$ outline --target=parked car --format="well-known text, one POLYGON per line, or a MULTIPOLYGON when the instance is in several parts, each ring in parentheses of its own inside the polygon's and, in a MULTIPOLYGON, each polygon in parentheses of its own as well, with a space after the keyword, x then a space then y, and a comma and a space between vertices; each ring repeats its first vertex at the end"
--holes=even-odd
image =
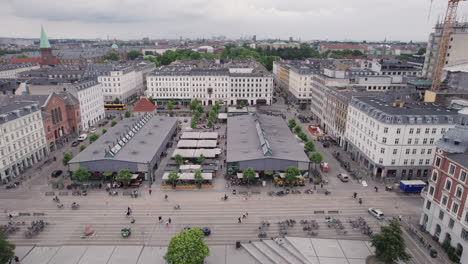
POLYGON ((77 141, 75 141, 70 145, 73 147, 75 147, 79 145, 81 143, 77 141))
POLYGON ((95 128, 91 128, 90 131, 90 133, 94 133, 98 130, 95 128))
POLYGON ((384 216, 384 214, 381 210, 374 208, 369 208, 368 210, 369 214, 370 214, 380 220, 382 220, 384 216))
POLYGON ((163 106, 159 106, 158 105, 157 110, 165 110, 165 107, 163 106))
POLYGON ((180 109, 182 108, 179 106, 176 106, 173 108, 177 110, 180 109))
POLYGON ((51 176, 52 178, 56 178, 60 176, 62 174, 62 170, 55 170, 51 173, 51 176))
POLYGON ((343 182, 348 182, 349 180, 349 176, 346 174, 338 174, 337 177, 343 182))
POLYGON ((81 142, 86 140, 87 138, 87 134, 82 134, 78 137, 78 141, 81 142))

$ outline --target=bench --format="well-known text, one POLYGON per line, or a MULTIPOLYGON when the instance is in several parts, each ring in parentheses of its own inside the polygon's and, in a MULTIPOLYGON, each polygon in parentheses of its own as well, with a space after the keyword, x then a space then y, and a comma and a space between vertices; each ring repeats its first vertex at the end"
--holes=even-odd
POLYGON ((338 210, 334 210, 332 211, 328 211, 328 214, 337 214, 340 212, 338 210))
POLYGON ((324 211, 314 211, 314 214, 323 214, 326 212, 324 211))
POLYGON ((48 196, 55 196, 55 192, 46 192, 45 195, 48 196))
POLYGON ((64 191, 63 192, 59 192, 59 196, 68 196, 68 192, 64 191))

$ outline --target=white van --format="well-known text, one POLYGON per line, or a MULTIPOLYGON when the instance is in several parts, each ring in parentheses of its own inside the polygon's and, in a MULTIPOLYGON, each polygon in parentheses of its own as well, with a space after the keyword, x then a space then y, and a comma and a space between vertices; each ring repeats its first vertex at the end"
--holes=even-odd
POLYGON ((343 182, 348 182, 349 180, 349 176, 346 174, 338 174, 337 177, 343 182))
POLYGON ((83 134, 78 137, 78 141, 80 141, 81 142, 86 140, 87 138, 87 134, 83 134))

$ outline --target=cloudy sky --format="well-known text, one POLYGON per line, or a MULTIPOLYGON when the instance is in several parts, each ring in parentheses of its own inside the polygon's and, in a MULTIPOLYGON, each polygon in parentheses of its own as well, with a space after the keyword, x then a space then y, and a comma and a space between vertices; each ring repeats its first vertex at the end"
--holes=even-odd
MULTIPOLYGON (((214 35, 222 35, 232 38, 256 34, 258 39, 267 38, 287 38, 291 36, 303 40, 382 40, 386 38, 390 40, 417 41, 425 41, 436 20, 443 15, 447 5, 447 0, 433 0, 432 11, 428 12, 431 0, 272 0, 97 0, 0 0, 0 37, 39 37, 40 25, 44 25, 49 38, 101 38, 136 39, 144 37, 156 38, 203 37, 208 38, 214 35)), ((458 13, 460 19, 468 20, 468 2, 461 2, 458 13)))

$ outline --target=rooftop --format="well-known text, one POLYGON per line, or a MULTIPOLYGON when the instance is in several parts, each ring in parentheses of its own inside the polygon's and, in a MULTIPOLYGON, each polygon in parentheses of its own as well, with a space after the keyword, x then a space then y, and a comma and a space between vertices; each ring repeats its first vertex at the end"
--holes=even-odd
POLYGON ((258 115, 250 114, 240 116, 228 117, 227 158, 227 162, 261 159, 267 158, 289 160, 305 162, 310 162, 303 149, 299 144, 285 122, 281 117, 259 114, 258 115))
POLYGON ((29 114, 35 112, 40 111, 40 108, 38 102, 30 101, 13 101, 10 95, 0 95, 0 124, 2 124, 29 114))
POLYGON ((154 116, 151 114, 146 114, 139 118, 134 117, 122 119, 118 124, 111 128, 105 134, 100 136, 98 140, 93 143, 71 160, 70 163, 76 163, 103 160, 114 160, 141 163, 146 163, 152 160, 155 154, 168 135, 177 125, 177 121, 175 118, 162 116, 154 116))
POLYGON ((26 68, 30 67, 39 66, 39 64, 37 63, 3 63, 1 64, 0 65, 0 71, 4 71, 16 69, 22 68, 26 68))

